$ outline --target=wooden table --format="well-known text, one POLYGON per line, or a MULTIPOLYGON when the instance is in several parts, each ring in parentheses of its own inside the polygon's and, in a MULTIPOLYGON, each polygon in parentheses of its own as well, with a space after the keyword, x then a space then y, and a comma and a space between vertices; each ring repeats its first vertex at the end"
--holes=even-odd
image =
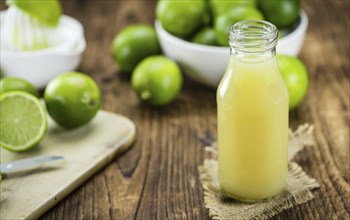
MULTIPOLYGON (((140 23, 154 24, 156 2, 145 1, 79 0, 62 1, 65 13, 79 19, 84 24, 88 47, 79 70, 92 76, 101 87, 103 95, 103 109, 125 115, 134 121, 137 127, 137 140, 132 149, 108 165, 44 215, 40 219, 199 219, 208 219, 208 213, 203 204, 203 195, 197 168, 203 161, 203 147, 216 140, 216 109, 215 90, 186 80, 183 90, 175 102, 166 107, 154 108, 141 104, 131 88, 129 77, 119 71, 111 56, 111 42, 116 33, 129 24, 140 23)), ((298 109, 290 113, 290 125, 293 129, 306 122, 315 125, 315 145, 300 152, 296 159, 306 172, 321 184, 320 189, 314 191, 315 199, 307 203, 285 211, 272 219, 350 219, 350 195, 349 184, 350 180, 349 111, 350 92, 349 87, 349 22, 350 0, 336 1, 303 1, 303 6, 309 17, 309 27, 300 57, 305 63, 309 72, 309 90, 306 99, 298 109)))

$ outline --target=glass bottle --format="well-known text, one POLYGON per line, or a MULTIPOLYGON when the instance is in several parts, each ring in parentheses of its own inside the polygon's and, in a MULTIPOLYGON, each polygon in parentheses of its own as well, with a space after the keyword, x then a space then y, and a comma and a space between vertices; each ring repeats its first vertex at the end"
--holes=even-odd
POLYGON ((288 92, 280 73, 276 62, 277 28, 267 21, 247 20, 231 25, 229 34, 230 50, 230 61, 225 74, 219 85, 217 92, 218 122, 218 172, 221 189, 227 195, 241 201, 253 202, 274 197, 284 189, 286 183, 288 168, 287 154, 288 136, 288 92))

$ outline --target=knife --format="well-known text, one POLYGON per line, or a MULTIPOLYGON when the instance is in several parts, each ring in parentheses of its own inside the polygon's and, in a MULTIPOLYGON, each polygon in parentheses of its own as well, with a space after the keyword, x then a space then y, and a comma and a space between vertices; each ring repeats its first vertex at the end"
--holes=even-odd
POLYGON ((35 157, 27 159, 13 161, 5 163, 0 164, 0 172, 2 173, 6 173, 14 171, 23 170, 48 162, 58 160, 64 159, 64 157, 60 156, 43 156, 39 157, 35 157))

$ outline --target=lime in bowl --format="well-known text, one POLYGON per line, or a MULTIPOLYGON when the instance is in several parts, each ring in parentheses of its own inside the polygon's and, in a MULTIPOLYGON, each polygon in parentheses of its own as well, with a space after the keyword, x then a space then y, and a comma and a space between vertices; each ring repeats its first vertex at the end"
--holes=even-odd
MULTIPOLYGON (((160 44, 164 54, 177 62, 181 67, 186 75, 193 80, 211 87, 216 88, 218 85, 223 75, 228 64, 230 51, 229 47, 211 46, 198 44, 187 41, 171 34, 163 28, 160 22, 156 19, 155 23, 155 27, 160 44)), ((279 39, 277 47, 277 53, 295 56, 298 55, 302 47, 308 24, 308 19, 306 14, 302 9, 299 14, 300 18, 298 23, 294 29, 280 39, 279 39)))

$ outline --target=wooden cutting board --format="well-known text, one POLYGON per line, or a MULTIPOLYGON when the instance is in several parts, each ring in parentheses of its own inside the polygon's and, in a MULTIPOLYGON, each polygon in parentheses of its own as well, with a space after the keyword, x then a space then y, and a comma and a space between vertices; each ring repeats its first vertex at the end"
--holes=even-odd
POLYGON ((134 139, 135 135, 135 127, 132 121, 125 117, 116 114, 100 111, 94 119, 87 125, 77 129, 71 130, 65 130, 59 127, 50 119, 47 133, 43 141, 36 147, 24 153, 12 153, 3 149, 0 150, 2 163, 14 160, 23 159, 37 156, 52 155, 64 156, 65 160, 50 162, 35 169, 9 174, 1 181, 0 190, 0 219, 36 219, 66 196, 116 156, 126 150, 130 146, 134 139))

